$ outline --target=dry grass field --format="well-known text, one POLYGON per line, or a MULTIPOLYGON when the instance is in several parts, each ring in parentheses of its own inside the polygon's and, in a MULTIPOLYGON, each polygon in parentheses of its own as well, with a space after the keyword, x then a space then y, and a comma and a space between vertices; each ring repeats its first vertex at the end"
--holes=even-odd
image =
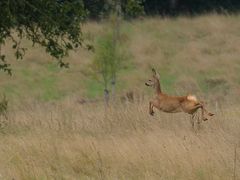
MULTIPOLYGON (((191 129, 188 114, 173 114, 157 113, 153 118, 147 114, 147 101, 139 104, 128 104, 124 105, 119 104, 112 108, 105 110, 103 105, 99 104, 91 105, 76 105, 69 99, 61 103, 53 104, 43 104, 26 102, 12 109, 7 122, 2 122, 0 138, 1 142, 0 151, 0 179, 21 179, 25 180, 40 179, 165 179, 201 180, 216 179, 232 179, 234 172, 234 149, 239 142, 240 134, 239 107, 232 106, 222 109, 211 108, 218 114, 208 122, 203 122, 196 132, 191 129)), ((235 169, 236 177, 240 179, 240 162, 237 156, 235 169)), ((236 152, 240 154, 239 147, 236 152)))
MULTIPOLYGON (((14 74, 12 78, 4 74, 0 75, 0 93, 5 93, 9 99, 8 120, 0 116, 0 180, 30 180, 61 179, 65 180, 92 179, 128 179, 197 180, 240 179, 240 102, 240 40, 240 15, 224 16, 212 14, 192 18, 188 17, 168 18, 155 17, 129 22, 122 22, 122 31, 131 55, 129 64, 119 72, 117 90, 119 96, 130 90, 140 94, 144 94, 144 99, 139 102, 122 104, 117 100, 109 109, 105 109, 103 102, 80 104, 78 99, 85 98, 93 99, 101 97, 103 88, 99 83, 84 73, 93 57, 92 53, 82 49, 69 55, 65 60, 70 62, 70 69, 64 70, 57 68, 56 63, 38 47, 29 49, 24 61, 15 61, 11 49, 7 44, 4 50, 7 54, 8 59, 12 64, 14 74), (190 122, 188 114, 168 114, 156 111, 153 117, 148 114, 148 100, 152 95, 153 91, 144 86, 144 82, 150 77, 150 66, 155 66, 160 75, 163 90, 169 94, 182 95, 189 93, 193 93, 206 100, 208 109, 216 115, 208 121, 202 123, 198 129, 192 130, 190 122)), ((104 33, 107 23, 88 22, 83 28, 87 38, 94 43, 97 37, 104 33)))

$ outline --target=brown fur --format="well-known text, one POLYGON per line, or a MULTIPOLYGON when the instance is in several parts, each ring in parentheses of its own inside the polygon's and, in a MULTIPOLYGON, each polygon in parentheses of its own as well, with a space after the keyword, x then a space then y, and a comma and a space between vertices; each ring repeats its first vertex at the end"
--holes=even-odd
POLYGON ((196 97, 192 95, 184 96, 170 96, 162 92, 159 79, 159 75, 156 73, 155 69, 152 69, 153 73, 153 79, 152 79, 145 83, 145 85, 154 87, 156 91, 156 97, 152 100, 149 103, 149 113, 150 115, 154 115, 154 111, 153 110, 154 107, 159 110, 164 112, 171 113, 183 112, 187 113, 191 115, 191 121, 193 127, 194 125, 194 116, 198 109, 201 109, 202 119, 203 121, 209 120, 204 116, 206 112, 208 116, 212 116, 215 115, 207 111, 202 102, 198 101, 196 97))

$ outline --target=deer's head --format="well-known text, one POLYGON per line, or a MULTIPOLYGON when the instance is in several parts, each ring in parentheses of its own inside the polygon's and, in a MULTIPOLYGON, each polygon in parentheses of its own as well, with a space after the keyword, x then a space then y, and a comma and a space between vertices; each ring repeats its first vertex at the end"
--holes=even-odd
POLYGON ((145 83, 146 86, 154 87, 154 88, 159 85, 159 78, 160 76, 159 75, 153 67, 152 69, 152 74, 153 72, 152 77, 151 79, 150 79, 146 82, 145 83))

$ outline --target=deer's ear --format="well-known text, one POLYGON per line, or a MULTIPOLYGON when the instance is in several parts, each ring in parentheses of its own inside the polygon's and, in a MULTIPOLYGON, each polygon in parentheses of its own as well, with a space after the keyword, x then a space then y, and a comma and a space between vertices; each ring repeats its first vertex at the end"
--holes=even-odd
POLYGON ((153 75, 159 79, 160 77, 160 76, 153 67, 152 69, 153 75))
POLYGON ((153 67, 152 69, 153 75, 156 75, 156 71, 153 67))

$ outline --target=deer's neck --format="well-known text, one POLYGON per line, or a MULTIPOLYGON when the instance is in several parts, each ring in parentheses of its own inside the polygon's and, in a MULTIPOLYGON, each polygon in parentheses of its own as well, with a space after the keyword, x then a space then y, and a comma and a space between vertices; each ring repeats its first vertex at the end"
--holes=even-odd
POLYGON ((157 94, 161 94, 162 93, 161 88, 161 86, 159 81, 158 79, 156 85, 155 89, 157 94))

